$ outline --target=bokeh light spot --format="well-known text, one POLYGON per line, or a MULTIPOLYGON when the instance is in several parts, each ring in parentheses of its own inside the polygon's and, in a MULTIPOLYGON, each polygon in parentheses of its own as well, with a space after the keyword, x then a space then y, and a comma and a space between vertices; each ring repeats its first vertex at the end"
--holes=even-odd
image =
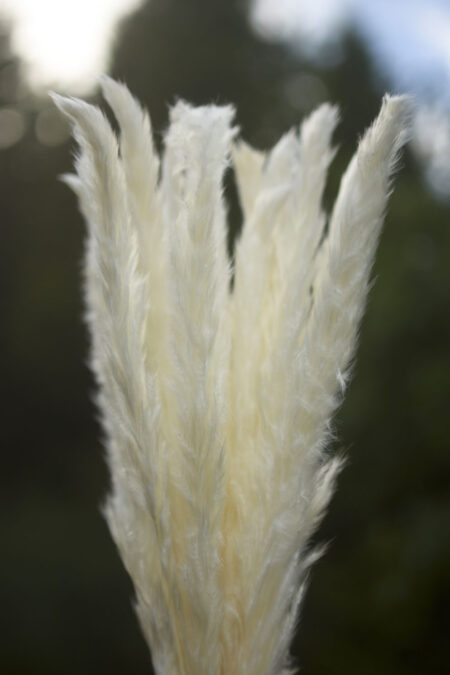
POLYGON ((5 149, 10 147, 17 143, 22 137, 25 131, 25 121, 22 113, 12 108, 3 107, 5 108, 0 109, 0 149, 5 149))

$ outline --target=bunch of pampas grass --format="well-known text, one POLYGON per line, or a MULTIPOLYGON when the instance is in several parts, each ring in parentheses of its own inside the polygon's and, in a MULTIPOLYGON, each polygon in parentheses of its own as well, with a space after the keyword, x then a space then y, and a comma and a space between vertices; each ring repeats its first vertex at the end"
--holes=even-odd
POLYGON ((334 154, 330 141, 339 116, 335 107, 324 104, 309 116, 297 131, 288 132, 269 153, 258 152, 236 138, 232 107, 193 107, 181 101, 172 108, 161 165, 153 144, 149 118, 125 86, 104 77, 102 90, 120 125, 119 141, 101 110, 78 100, 54 96, 57 106, 70 118, 80 147, 75 174, 64 178, 77 194, 88 228, 85 273, 86 307, 92 342, 92 367, 98 382, 98 402, 104 426, 112 484, 105 512, 112 535, 135 586, 137 612, 158 675, 275 675, 295 672, 288 654, 309 567, 319 554, 308 545, 329 501, 341 461, 327 454, 331 419, 345 390, 394 169, 408 127, 409 101, 404 97, 385 97, 378 118, 365 134, 343 178, 327 228, 321 205, 327 170, 334 154), (226 209, 223 198, 223 174, 233 161, 245 222, 236 250, 233 290, 226 248, 226 209))

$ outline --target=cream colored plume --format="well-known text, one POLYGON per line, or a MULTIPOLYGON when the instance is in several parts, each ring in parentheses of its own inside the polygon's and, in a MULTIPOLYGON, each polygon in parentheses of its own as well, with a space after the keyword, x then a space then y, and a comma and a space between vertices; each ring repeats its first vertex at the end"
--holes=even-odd
POLYGON ((92 366, 98 382, 100 407, 106 436, 112 485, 105 512, 113 537, 135 586, 137 611, 158 675, 278 675, 294 672, 289 653, 308 567, 319 554, 307 547, 331 496, 340 461, 326 454, 331 418, 342 397, 370 282, 370 274, 390 188, 390 178, 408 127, 409 101, 403 97, 385 97, 378 119, 363 137, 343 179, 328 228, 321 204, 328 166, 332 159, 331 137, 339 116, 334 106, 322 105, 266 155, 235 139, 232 108, 211 106, 196 108, 180 101, 172 110, 161 164, 154 146, 149 118, 125 86, 104 77, 102 90, 119 123, 120 140, 100 110, 79 100, 54 97, 56 104, 71 120, 80 149, 74 174, 64 178, 77 194, 88 229, 85 271, 86 312, 92 339, 92 366), (245 222, 237 247, 233 289, 226 249, 226 208, 223 198, 223 175, 230 162, 234 164, 245 222))

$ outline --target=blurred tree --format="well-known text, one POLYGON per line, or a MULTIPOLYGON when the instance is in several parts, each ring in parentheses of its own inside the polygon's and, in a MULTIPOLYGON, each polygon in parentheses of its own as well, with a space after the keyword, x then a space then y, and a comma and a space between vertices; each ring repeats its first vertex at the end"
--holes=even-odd
POLYGON ((255 34, 250 28, 245 11, 247 4, 234 0, 230 2, 222 0, 153 0, 144 5, 137 15, 124 24, 114 60, 113 75, 124 79, 149 108, 155 128, 160 132, 167 122, 168 104, 181 97, 196 104, 233 102, 237 107, 237 116, 244 133, 250 128, 252 132, 264 133, 264 119, 270 119, 273 106, 279 107, 279 77, 295 66, 295 58, 281 46, 271 47, 255 34), (260 120, 255 124, 256 114, 260 120))

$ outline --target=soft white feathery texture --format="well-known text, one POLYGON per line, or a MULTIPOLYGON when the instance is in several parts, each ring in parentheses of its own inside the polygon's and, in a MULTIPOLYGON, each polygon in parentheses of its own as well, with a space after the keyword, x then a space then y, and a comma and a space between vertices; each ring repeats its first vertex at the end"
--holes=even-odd
POLYGON ((150 119, 125 86, 103 77, 102 90, 120 125, 120 141, 99 109, 81 101, 54 96, 56 104, 71 120, 80 149, 75 174, 63 178, 75 191, 88 226, 85 273, 86 307, 92 342, 92 366, 99 384, 99 405, 105 430, 112 484, 105 511, 109 526, 136 589, 137 611, 158 675, 279 675, 293 672, 288 653, 305 584, 305 572, 320 553, 307 550, 309 541, 329 501, 340 462, 326 454, 332 416, 342 397, 370 282, 370 273, 385 211, 393 170, 408 127, 409 101, 404 97, 385 97, 379 117, 364 136, 344 176, 327 231, 321 201, 332 154, 331 139, 338 117, 336 108, 324 104, 304 121, 298 133, 292 130, 268 153, 257 152, 241 141, 233 143, 232 108, 211 106, 196 108, 180 101, 172 110, 161 166, 153 144, 150 119), (244 217, 244 229, 236 249, 234 289, 230 292, 230 266, 226 251, 226 210, 223 199, 223 174, 232 156, 244 217))

